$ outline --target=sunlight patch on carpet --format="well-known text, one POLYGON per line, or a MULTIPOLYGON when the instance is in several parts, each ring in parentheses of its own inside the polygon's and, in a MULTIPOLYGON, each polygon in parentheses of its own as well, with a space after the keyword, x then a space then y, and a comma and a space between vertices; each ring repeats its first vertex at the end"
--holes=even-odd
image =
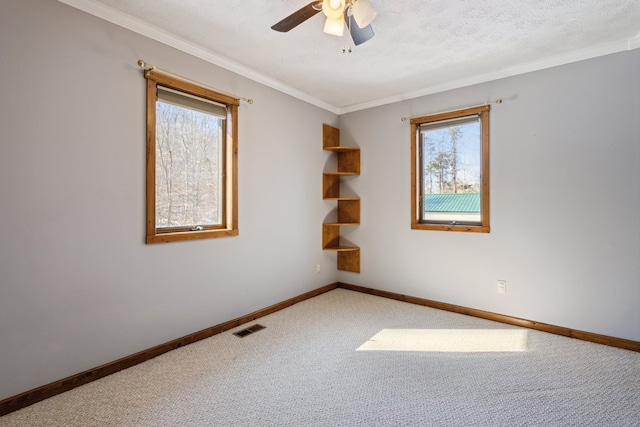
POLYGON ((527 330, 521 329, 383 329, 359 347, 357 351, 404 351, 427 352, 508 352, 525 351, 527 344, 527 330))

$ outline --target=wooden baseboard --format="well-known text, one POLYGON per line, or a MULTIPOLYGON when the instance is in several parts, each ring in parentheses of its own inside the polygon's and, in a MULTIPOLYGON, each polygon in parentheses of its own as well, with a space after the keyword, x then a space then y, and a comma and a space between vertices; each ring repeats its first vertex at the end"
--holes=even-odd
POLYGON ((345 283, 338 282, 338 287, 341 288, 397 300, 448 311, 523 327, 578 339, 633 351, 640 352, 640 342, 582 331, 538 322, 490 312, 455 305, 421 298, 404 295, 387 291, 383 291, 345 283))
POLYGON ((0 416, 7 414, 82 385, 136 365, 178 348, 210 337, 319 295, 337 288, 341 288, 420 305, 519 326, 629 350, 640 352, 640 342, 591 333, 508 316, 431 300, 339 282, 336 282, 249 314, 151 348, 103 365, 0 401, 0 416))
POLYGON ((303 294, 243 316, 151 348, 103 365, 42 386, 5 399, 0 402, 0 416, 10 413, 56 395, 136 365, 178 348, 210 337, 293 305, 337 288, 337 282, 303 294))

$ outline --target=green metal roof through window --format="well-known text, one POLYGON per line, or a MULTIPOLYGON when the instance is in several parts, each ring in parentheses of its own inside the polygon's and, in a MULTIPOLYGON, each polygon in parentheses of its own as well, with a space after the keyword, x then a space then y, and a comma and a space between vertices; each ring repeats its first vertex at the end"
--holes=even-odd
POLYGON ((425 212, 480 212, 480 193, 463 193, 461 194, 425 194, 425 212))

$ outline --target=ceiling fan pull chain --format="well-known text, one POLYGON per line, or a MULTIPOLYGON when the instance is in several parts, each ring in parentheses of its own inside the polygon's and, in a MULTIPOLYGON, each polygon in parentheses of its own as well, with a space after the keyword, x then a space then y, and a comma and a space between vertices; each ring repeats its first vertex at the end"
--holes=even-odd
POLYGON ((352 52, 352 48, 350 43, 349 42, 350 35, 351 31, 351 21, 352 19, 351 14, 351 10, 350 8, 351 2, 348 2, 347 9, 346 7, 345 13, 346 17, 345 22, 346 20, 347 31, 343 36, 343 40, 347 40, 347 45, 346 47, 343 43, 342 53, 350 53, 352 52))

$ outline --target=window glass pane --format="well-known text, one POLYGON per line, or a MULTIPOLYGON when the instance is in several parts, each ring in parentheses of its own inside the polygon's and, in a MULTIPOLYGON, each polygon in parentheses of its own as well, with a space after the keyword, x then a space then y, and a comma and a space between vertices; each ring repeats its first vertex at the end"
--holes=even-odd
POLYGON ((420 126, 420 138, 422 158, 421 171, 421 217, 421 221, 468 224, 476 224, 481 222, 481 131, 480 120, 476 115, 444 122, 436 122, 420 126))
POLYGON ((156 228, 209 226, 221 224, 223 220, 223 199, 222 172, 224 168, 222 155, 224 132, 224 120, 216 115, 184 106, 178 106, 174 98, 171 103, 156 101, 156 228))

